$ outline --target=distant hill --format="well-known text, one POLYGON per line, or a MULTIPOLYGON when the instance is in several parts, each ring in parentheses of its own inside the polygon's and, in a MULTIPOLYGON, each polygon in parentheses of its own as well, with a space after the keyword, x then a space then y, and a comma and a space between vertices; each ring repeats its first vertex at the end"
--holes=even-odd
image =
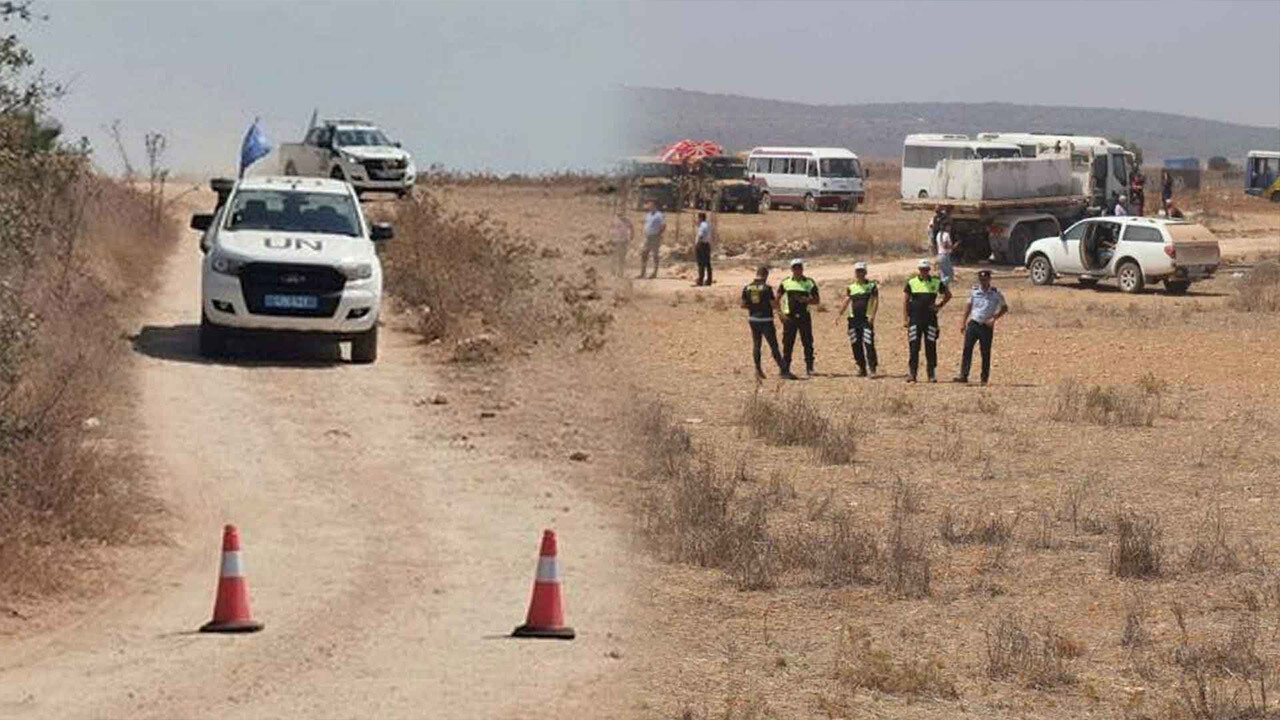
POLYGON ((904 136, 924 132, 954 132, 972 135, 982 131, 1033 131, 1070 133, 1128 139, 1142 147, 1147 163, 1166 157, 1195 156, 1204 160, 1215 155, 1241 160, 1249 149, 1280 149, 1280 127, 1255 127, 1165 113, 1118 109, 1040 106, 999 103, 888 103, 849 105, 816 105, 671 89, 620 87, 624 115, 627 119, 629 152, 644 153, 680 138, 711 139, 735 151, 762 145, 844 146, 867 158, 891 158, 900 156, 904 136))

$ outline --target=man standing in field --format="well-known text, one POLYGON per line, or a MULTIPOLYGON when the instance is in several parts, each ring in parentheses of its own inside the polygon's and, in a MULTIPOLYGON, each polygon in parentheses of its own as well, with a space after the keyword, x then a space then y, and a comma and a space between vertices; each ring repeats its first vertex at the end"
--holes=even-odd
POLYGON ((909 353, 909 368, 908 383, 916 383, 919 363, 920 345, 924 343, 929 382, 936 382, 937 346, 939 331, 937 312, 949 302, 952 296, 948 287, 939 278, 931 276, 931 265, 928 259, 919 260, 917 275, 908 279, 904 289, 904 325, 908 331, 909 353))
POLYGON ((778 289, 779 305, 783 318, 783 366, 785 375, 791 375, 790 371, 793 350, 797 334, 799 334, 803 347, 807 374, 813 375, 815 357, 811 317, 808 307, 821 303, 817 283, 804 275, 803 261, 797 258, 790 261, 791 276, 783 280, 778 289))
POLYGON ((865 262, 857 262, 855 266, 855 281, 847 287, 846 296, 837 315, 837 322, 840 315, 848 306, 847 329, 855 361, 859 368, 858 377, 867 377, 868 369, 873 377, 878 374, 877 354, 874 345, 873 323, 878 305, 878 287, 876 282, 867 279, 867 266, 865 262))
POLYGON ((982 268, 978 273, 979 284, 972 289, 962 320, 962 332, 964 339, 961 365, 959 374, 953 381, 959 383, 967 383, 971 367, 973 350, 975 343, 980 345, 982 365, 981 372, 981 384, 986 385, 990 376, 991 354, 995 322, 1008 312, 1008 305, 1002 293, 991 285, 991 270, 982 268))
POLYGON ((953 269, 951 255, 954 248, 951 232, 952 225, 950 219, 944 216, 936 237, 936 260, 938 265, 940 280, 945 284, 950 284, 953 280, 953 269))
POLYGON ((657 207, 653 201, 649 200, 643 226, 644 238, 644 245, 641 252, 642 268, 638 278, 644 278, 649 256, 652 254, 653 260, 653 269, 650 278, 656 278, 659 262, 659 253, 661 245, 662 236, 666 228, 665 216, 657 207))
POLYGON ((779 351, 773 318, 774 312, 778 305, 777 297, 767 282, 769 270, 767 266, 760 266, 753 281, 744 287, 741 299, 741 306, 749 311, 748 319, 752 337, 754 363, 758 380, 765 378, 761 363, 761 345, 763 340, 768 343, 772 356, 780 371, 780 376, 787 379, 795 379, 785 366, 779 351))
POLYGON ((711 250, 711 228, 705 212, 699 212, 698 217, 699 222, 696 230, 695 243, 695 254, 698 270, 697 286, 712 285, 711 250))

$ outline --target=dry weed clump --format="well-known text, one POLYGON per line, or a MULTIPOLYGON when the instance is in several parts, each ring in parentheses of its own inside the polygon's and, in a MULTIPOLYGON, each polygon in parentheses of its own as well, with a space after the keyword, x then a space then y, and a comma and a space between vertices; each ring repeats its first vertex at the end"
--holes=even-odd
POLYGON ((1131 510, 1121 510, 1116 513, 1113 520, 1116 538, 1109 555, 1109 571, 1117 577, 1146 578, 1159 576, 1163 568, 1164 554, 1161 525, 1157 517, 1143 515, 1131 510))
POLYGON ((886 591, 892 596, 907 599, 928 597, 932 591, 932 566, 929 554, 929 538, 911 523, 906 511, 895 506, 891 511, 882 562, 884 579, 886 591))
POLYGON ((943 671, 942 662, 936 658, 912 659, 898 659, 886 648, 876 647, 869 632, 863 627, 844 627, 841 633, 835 659, 835 678, 842 689, 850 691, 867 690, 909 698, 957 699, 961 696, 955 684, 943 671))
POLYGON ((1219 507, 1207 512, 1198 526, 1194 542, 1188 553, 1185 564, 1187 569, 1193 572, 1213 571, 1230 573, 1240 570, 1242 565, 1240 555, 1230 541, 1230 526, 1219 507))
POLYGON ((792 541, 788 557, 788 565, 808 569, 811 573, 815 584, 822 587, 839 587, 855 584, 865 584, 871 581, 868 571, 880 557, 880 551, 874 534, 860 523, 849 512, 841 511, 829 516, 819 531, 800 534, 792 541))
POLYGON ((1239 616, 1226 638, 1193 641, 1187 628, 1185 617, 1181 607, 1174 604, 1173 613, 1180 632, 1180 640, 1172 655, 1172 662, 1179 672, 1178 694, 1186 717, 1196 720, 1228 720, 1276 717, 1268 696, 1268 686, 1274 687, 1276 670, 1274 659, 1267 657, 1258 645, 1263 630, 1257 616, 1239 616))
POLYGON ((1048 619, 1030 629, 1027 622, 1013 613, 1002 617, 984 630, 984 654, 986 673, 990 678, 999 680, 1017 676, 1028 688, 1047 689, 1077 683, 1077 677, 1070 662, 1079 657, 1082 651, 1078 642, 1061 632, 1048 619))
POLYGON ((988 513, 967 514, 953 511, 949 506, 943 512, 939 525, 939 534, 944 541, 951 545, 971 544, 1006 545, 1012 538, 1016 527, 1020 519, 1020 514, 1009 518, 997 509, 988 513))
POLYGON ((1051 419, 1061 422, 1082 422, 1107 426, 1151 427, 1160 413, 1161 403, 1159 394, 1153 395, 1141 389, 1118 386, 1084 386, 1073 378, 1061 382, 1056 393, 1051 419))
POLYGON ((1262 312, 1271 313, 1280 312, 1280 261, 1268 260, 1256 265, 1247 276, 1238 282, 1235 294, 1228 299, 1228 306, 1240 312, 1262 312))
POLYGON ((812 448, 821 462, 829 464, 851 464, 855 458, 860 429, 855 416, 833 423, 804 395, 794 395, 785 402, 775 402, 757 392, 747 402, 742 413, 742 421, 755 435, 773 444, 783 446, 799 446, 812 448))

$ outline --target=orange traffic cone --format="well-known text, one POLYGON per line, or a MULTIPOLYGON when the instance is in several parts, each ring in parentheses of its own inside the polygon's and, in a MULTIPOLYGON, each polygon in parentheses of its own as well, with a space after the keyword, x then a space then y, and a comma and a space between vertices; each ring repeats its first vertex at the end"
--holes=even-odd
POLYGON ((557 546, 555 532, 545 529, 542 540, 539 560, 534 584, 532 597, 525 624, 516 628, 511 635, 518 637, 547 638, 573 640, 576 632, 570 627, 565 626, 560 588, 559 565, 557 559, 557 546))
POLYGON ((212 620, 200 628, 201 632, 243 633, 260 631, 265 625, 252 619, 249 606, 247 584, 243 574, 238 530, 232 525, 226 525, 224 529, 220 574, 214 611, 212 620))

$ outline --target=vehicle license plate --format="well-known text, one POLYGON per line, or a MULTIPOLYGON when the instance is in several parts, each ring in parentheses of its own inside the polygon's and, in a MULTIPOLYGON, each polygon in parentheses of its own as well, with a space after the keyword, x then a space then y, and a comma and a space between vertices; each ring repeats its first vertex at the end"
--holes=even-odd
POLYGON ((318 298, 310 295, 290 295, 268 294, 264 296, 264 304, 266 308, 283 309, 292 309, 313 310, 318 308, 318 298))

